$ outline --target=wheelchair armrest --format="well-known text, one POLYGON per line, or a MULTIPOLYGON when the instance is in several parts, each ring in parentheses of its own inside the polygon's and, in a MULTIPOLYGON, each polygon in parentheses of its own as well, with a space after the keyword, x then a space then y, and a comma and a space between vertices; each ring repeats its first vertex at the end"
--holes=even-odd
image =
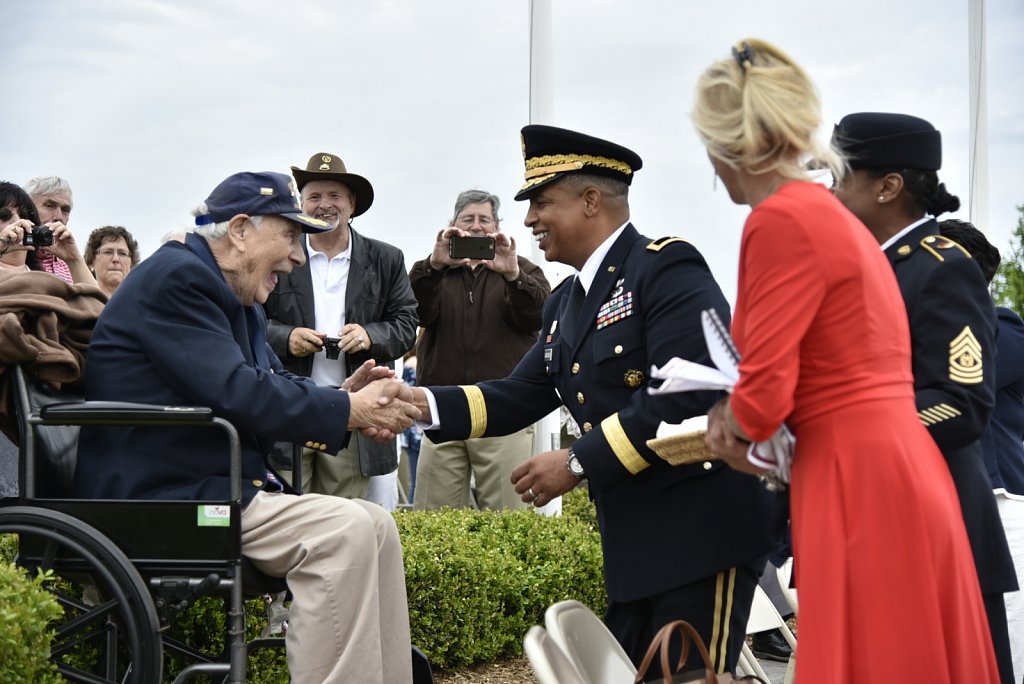
POLYGON ((213 411, 207 407, 154 405, 137 403, 104 401, 91 401, 87 402, 65 402, 52 404, 42 407, 38 414, 43 421, 60 421, 70 423, 84 422, 88 423, 124 421, 140 421, 160 423, 194 422, 209 422, 213 420, 213 411))

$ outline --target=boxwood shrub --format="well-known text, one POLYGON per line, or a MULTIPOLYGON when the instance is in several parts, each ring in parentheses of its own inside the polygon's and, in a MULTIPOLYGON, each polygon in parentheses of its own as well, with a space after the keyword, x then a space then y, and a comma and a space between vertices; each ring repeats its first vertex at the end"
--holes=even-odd
POLYGON ((49 660, 50 644, 53 633, 48 624, 62 615, 62 610, 53 596, 43 586, 48 578, 42 575, 29 579, 23 570, 7 560, 0 560, 0 655, 0 682, 23 682, 54 683, 63 681, 55 667, 49 660))

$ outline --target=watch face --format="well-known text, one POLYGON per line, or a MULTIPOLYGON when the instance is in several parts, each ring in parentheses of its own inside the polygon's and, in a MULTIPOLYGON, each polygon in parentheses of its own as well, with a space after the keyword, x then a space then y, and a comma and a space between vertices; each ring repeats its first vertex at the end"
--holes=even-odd
POLYGON ((577 476, 582 476, 584 471, 582 466, 574 454, 568 461, 569 468, 572 473, 577 476))

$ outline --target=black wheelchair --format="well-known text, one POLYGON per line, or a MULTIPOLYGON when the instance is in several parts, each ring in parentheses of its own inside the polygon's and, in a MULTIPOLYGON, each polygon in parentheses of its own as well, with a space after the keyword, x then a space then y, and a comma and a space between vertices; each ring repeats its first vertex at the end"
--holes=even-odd
MULTIPOLYGON (((111 402, 86 402, 33 381, 25 368, 8 367, 11 378, 10 406, 19 432, 19 496, 0 500, 0 533, 18 536, 17 564, 33 575, 50 572, 57 580, 46 582, 65 612, 57 625, 50 655, 64 679, 74 682, 114 682, 152 684, 162 681, 164 654, 176 654, 188 662, 173 682, 178 684, 200 676, 232 684, 247 682, 247 655, 257 648, 284 646, 284 637, 268 637, 246 642, 245 598, 286 591, 285 580, 263 575, 242 556, 240 536, 241 492, 241 463, 239 438, 233 426, 203 407, 173 407, 111 402), (232 487, 229 501, 85 500, 67 498, 75 468, 77 427, 86 425, 168 425, 224 431, 229 437, 232 487), (218 596, 225 601, 226 622, 223 653, 202 653, 171 634, 174 618, 204 596, 218 596)), ((414 682, 433 682, 428 660, 413 648, 414 682)))

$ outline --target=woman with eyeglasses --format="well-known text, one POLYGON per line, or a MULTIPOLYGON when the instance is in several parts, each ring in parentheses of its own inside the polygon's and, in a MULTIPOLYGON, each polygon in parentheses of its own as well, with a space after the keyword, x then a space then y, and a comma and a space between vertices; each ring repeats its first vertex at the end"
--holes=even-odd
POLYGON ((85 254, 86 263, 93 273, 100 288, 109 298, 128 274, 140 261, 138 243, 128 230, 121 226, 104 226, 94 230, 89 237, 85 254))
POLYGON ((763 41, 749 39, 734 47, 733 56, 713 63, 699 79, 693 119, 717 176, 723 181, 733 202, 751 206, 741 237, 738 289, 732 332, 741 357, 739 380, 730 396, 715 405, 709 415, 708 447, 735 469, 754 474, 762 472, 747 460, 748 444, 768 439, 784 421, 796 437, 790 486, 794 570, 800 601, 797 682, 996 682, 999 678, 982 599, 955 488, 941 454, 918 417, 914 398, 909 330, 901 295, 890 265, 867 230, 823 185, 813 182, 807 170, 809 161, 842 179, 846 166, 835 150, 816 137, 821 120, 819 97, 806 73, 782 51, 763 41))

